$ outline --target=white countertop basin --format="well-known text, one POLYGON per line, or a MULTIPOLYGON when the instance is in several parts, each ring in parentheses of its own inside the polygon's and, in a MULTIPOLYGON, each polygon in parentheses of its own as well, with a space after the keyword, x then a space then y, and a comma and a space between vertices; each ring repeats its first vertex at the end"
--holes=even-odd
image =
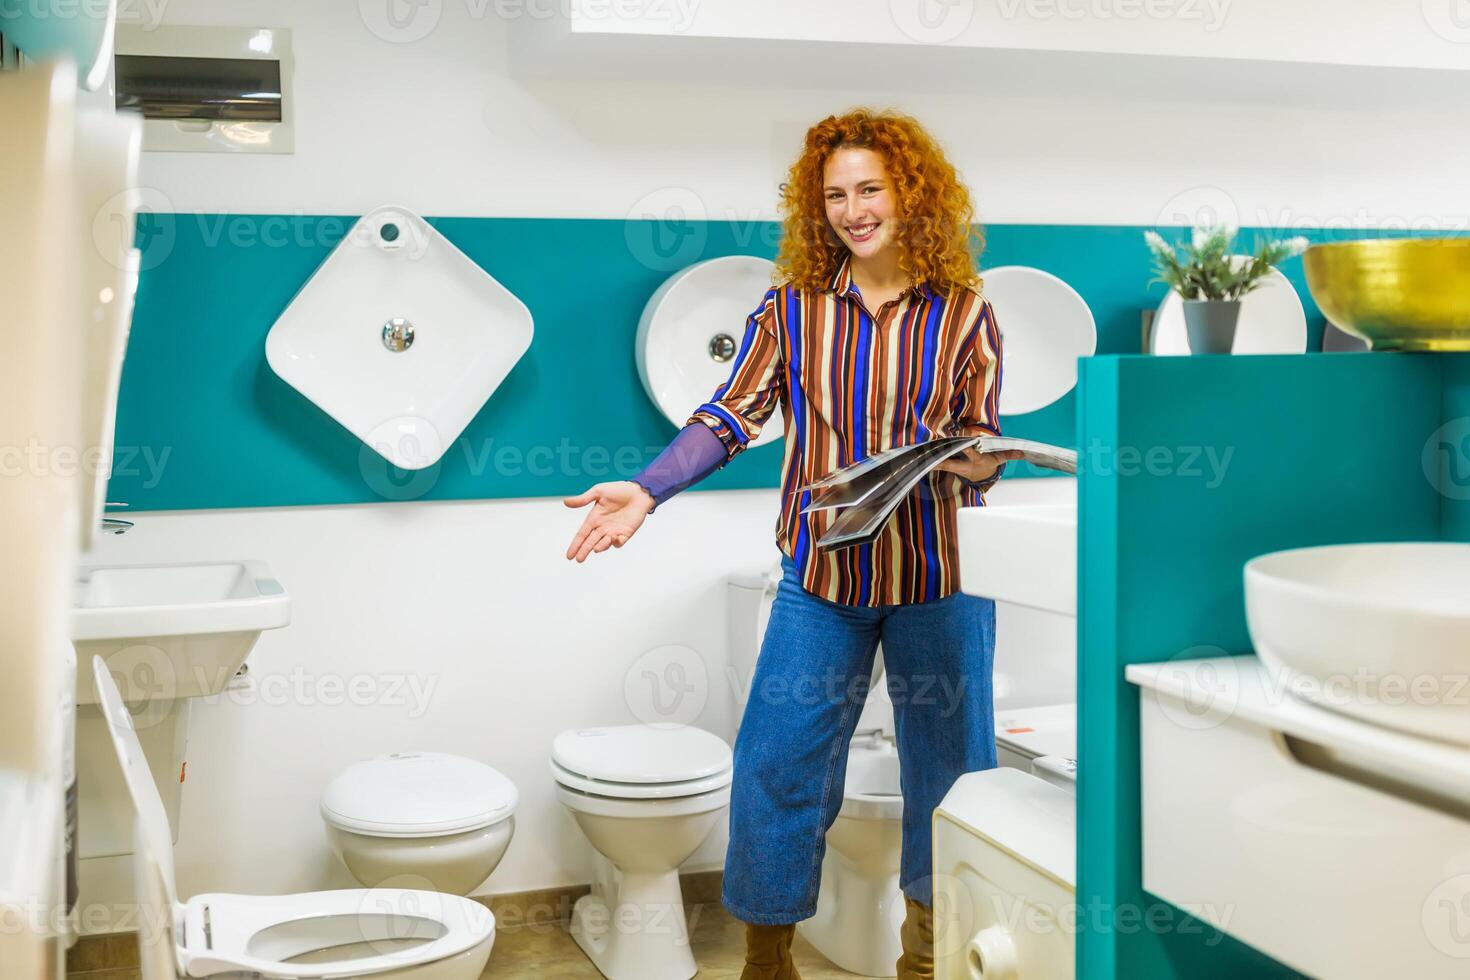
POLYGON ((1470 746, 1470 544, 1432 542, 1339 545, 1291 550, 1261 556, 1247 563, 1244 570, 1247 622, 1257 654, 1278 681, 1296 697, 1391 728, 1470 746))
POLYGON ((1076 616, 1077 568, 1077 511, 1074 480, 1048 478, 1015 482, 1054 485, 1043 492, 999 494, 1005 479, 987 496, 992 502, 985 506, 960 508, 957 517, 961 571, 961 589, 967 593, 1072 616, 1076 616))
POLYGON ((290 598, 263 561, 84 567, 78 571, 71 617, 72 637, 78 651, 78 704, 96 703, 89 664, 93 656, 103 656, 119 679, 125 698, 171 699, 217 693, 228 682, 265 630, 283 627, 290 621, 290 598))

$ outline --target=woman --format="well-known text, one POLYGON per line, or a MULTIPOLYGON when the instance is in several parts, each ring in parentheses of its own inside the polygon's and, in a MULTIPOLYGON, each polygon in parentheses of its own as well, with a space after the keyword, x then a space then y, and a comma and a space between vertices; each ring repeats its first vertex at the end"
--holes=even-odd
POLYGON ((789 952, 795 923, 814 914, 826 832, 840 808, 848 747, 880 639, 894 708, 904 804, 901 886, 907 904, 899 977, 932 977, 931 813, 959 774, 995 766, 991 688, 994 603, 959 592, 956 508, 979 503, 1013 454, 967 452, 944 462, 908 495, 873 543, 827 552, 814 548, 834 512, 799 513, 810 495, 793 489, 882 450, 946 435, 999 434, 1001 339, 993 312, 978 291, 969 194, 937 145, 915 120, 902 115, 856 110, 812 126, 785 186, 777 281, 750 316, 728 381, 697 409, 667 449, 633 480, 603 483, 565 501, 572 508, 595 504, 566 553, 577 561, 627 542, 658 504, 722 466, 749 445, 779 403, 785 425, 782 508, 775 530, 784 568, 736 743, 723 902, 747 927, 746 980, 787 980, 798 977, 789 952))

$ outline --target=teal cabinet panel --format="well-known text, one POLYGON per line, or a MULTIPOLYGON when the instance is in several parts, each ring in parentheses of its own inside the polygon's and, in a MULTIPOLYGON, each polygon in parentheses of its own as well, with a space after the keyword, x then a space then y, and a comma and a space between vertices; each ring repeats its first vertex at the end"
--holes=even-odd
POLYGON ((1078 948, 1079 975, 1088 980, 1296 975, 1142 891, 1137 693, 1122 676, 1126 664, 1250 652, 1244 614, 1242 565, 1256 555, 1292 547, 1355 541, 1433 540, 1440 536, 1440 496, 1420 465, 1426 435, 1440 425, 1442 357, 1319 355, 1193 358, 1098 357, 1084 364, 1079 431, 1084 455, 1079 487, 1079 899, 1088 910, 1078 948), (1137 927, 1155 914, 1164 928, 1137 927))

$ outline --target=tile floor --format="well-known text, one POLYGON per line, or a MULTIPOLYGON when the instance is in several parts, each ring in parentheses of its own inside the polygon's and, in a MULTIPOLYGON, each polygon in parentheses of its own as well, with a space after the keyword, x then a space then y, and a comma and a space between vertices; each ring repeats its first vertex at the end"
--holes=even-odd
MULTIPOLYGON (((509 927, 498 934, 483 980, 506 978, 537 978, 541 980, 598 980, 599 974, 558 921, 509 927)), ((718 902, 691 905, 687 908, 693 950, 699 969, 699 980, 738 980, 744 961, 744 924, 732 918, 718 902)), ((856 975, 838 969, 798 935, 793 951, 802 980, 852 980, 856 975)))
MULTIPOLYGON (((600 976, 559 921, 514 924, 499 929, 490 960, 482 977, 486 980, 597 980, 600 976)), ((687 912, 700 980, 738 980, 743 965, 744 924, 732 918, 717 901, 689 905, 687 912)), ((836 968, 798 935, 793 950, 803 980, 850 980, 856 976, 836 968)), ((90 963, 72 961, 67 980, 139 980, 137 968, 85 969, 90 963)))

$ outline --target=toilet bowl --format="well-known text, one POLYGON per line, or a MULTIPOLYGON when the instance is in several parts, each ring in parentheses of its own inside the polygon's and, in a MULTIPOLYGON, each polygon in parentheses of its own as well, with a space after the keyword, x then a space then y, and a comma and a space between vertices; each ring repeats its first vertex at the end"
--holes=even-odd
POLYGON ((698 971, 692 956, 677 869, 707 837, 729 804, 732 758, 730 747, 715 735, 692 727, 634 725, 568 730, 554 739, 549 765, 558 798, 595 849, 592 891, 576 902, 569 927, 575 942, 608 980, 688 980, 698 971))
POLYGON ((97 657, 92 665, 97 695, 135 812, 133 869, 139 919, 140 973, 144 980, 175 980, 179 977, 244 976, 301 980, 476 980, 484 969, 494 941, 495 919, 486 906, 462 897, 434 891, 390 888, 333 890, 281 896, 204 894, 180 903, 174 872, 171 833, 163 804, 127 710, 103 661, 97 657))
MULTIPOLYGON (((797 924, 797 931, 830 961, 848 971, 867 976, 892 977, 901 948, 899 931, 905 912, 899 886, 902 831, 902 803, 897 752, 893 742, 894 724, 893 706, 886 688, 880 645, 870 679, 870 693, 859 716, 849 748, 842 806, 827 834, 816 908, 812 917, 797 924)), ((780 563, 761 575, 735 575, 728 578, 730 650, 737 711, 742 710, 782 573, 780 563)))
POLYGON ((330 845, 357 881, 367 886, 401 885, 466 896, 486 879, 502 859, 513 834, 518 793, 513 783, 497 770, 474 760, 444 753, 412 752, 386 755, 352 764, 325 787, 320 806, 330 845))
POLYGON ((899 876, 902 840, 901 821, 903 809, 897 752, 891 740, 876 736, 855 738, 849 748, 843 803, 826 837, 827 850, 822 866, 816 914, 798 924, 800 933, 839 968, 863 976, 892 976, 901 950, 899 930, 905 911, 900 895, 899 876))

